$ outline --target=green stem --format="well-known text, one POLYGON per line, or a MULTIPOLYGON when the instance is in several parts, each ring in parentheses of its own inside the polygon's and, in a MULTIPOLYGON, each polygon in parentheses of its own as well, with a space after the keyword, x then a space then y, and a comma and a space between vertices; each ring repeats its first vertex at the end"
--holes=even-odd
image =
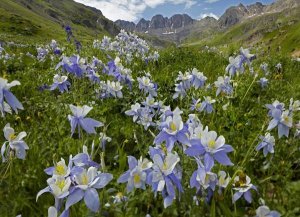
POLYGON ((250 90, 254 83, 257 77, 256 75, 255 75, 253 80, 249 87, 248 88, 246 92, 241 101, 242 104, 244 100, 250 90))

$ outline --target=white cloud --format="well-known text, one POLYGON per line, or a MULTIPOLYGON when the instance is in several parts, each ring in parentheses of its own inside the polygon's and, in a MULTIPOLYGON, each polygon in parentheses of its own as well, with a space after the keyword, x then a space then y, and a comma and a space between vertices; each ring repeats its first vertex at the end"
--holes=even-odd
POLYGON ((220 18, 218 16, 213 13, 205 13, 201 14, 198 18, 198 19, 202 19, 206 17, 212 17, 218 20, 220 18))
POLYGON ((160 5, 167 3, 176 4, 176 5, 180 4, 184 4, 186 9, 190 8, 198 2, 195 0, 73 0, 75 1, 101 10, 105 17, 109 19, 114 21, 118 19, 126 20, 131 21, 136 21, 147 8, 154 8, 160 5))

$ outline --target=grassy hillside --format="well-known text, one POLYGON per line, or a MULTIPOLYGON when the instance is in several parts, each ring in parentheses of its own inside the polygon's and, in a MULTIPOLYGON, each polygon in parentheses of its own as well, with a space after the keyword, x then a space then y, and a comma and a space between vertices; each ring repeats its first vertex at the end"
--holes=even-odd
POLYGON ((40 1, 7 0, 6 0, 2 0, 0 3, 0 39, 5 40, 20 41, 24 40, 29 41, 37 41, 44 42, 45 40, 49 40, 53 38, 59 39, 65 37, 65 33, 62 25, 71 25, 77 37, 81 40, 87 40, 93 38, 97 35, 103 36, 105 34, 116 34, 118 30, 113 23, 104 17, 100 11, 77 3, 71 0, 66 0, 62 1, 58 0, 40 1))

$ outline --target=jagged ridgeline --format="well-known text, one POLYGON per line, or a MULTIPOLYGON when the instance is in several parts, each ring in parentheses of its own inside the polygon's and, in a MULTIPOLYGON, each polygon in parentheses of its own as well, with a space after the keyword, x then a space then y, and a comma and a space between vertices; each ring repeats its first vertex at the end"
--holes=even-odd
POLYGON ((292 53, 295 46, 299 48, 299 38, 300 34, 297 30, 300 25, 299 21, 300 17, 299 0, 279 0, 269 5, 265 5, 259 2, 249 5, 245 5, 241 4, 228 8, 222 16, 218 20, 212 17, 207 17, 200 20, 192 19, 188 14, 177 14, 169 18, 159 15, 154 15, 150 21, 143 18, 136 24, 135 23, 122 20, 118 20, 114 23, 124 29, 162 38, 182 44, 191 45, 203 45, 208 44, 212 45, 216 44, 241 43, 255 43, 263 41, 268 44, 278 46, 283 42, 283 48, 292 53), (284 37, 274 39, 273 35, 279 33, 284 37))

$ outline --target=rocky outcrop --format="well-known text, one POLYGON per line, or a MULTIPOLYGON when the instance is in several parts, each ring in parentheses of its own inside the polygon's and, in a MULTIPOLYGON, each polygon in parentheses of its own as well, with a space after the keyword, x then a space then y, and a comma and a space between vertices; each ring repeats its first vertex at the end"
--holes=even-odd
POLYGON ((260 3, 255 3, 257 4, 247 6, 247 7, 242 4, 237 5, 239 6, 234 6, 227 9, 224 14, 220 17, 219 22, 220 26, 223 28, 227 28, 232 26, 240 22, 244 19, 250 16, 252 16, 259 13, 260 15, 263 11, 263 7, 265 6, 260 3))
POLYGON ((131 31, 135 31, 136 26, 134 22, 125 21, 123 20, 119 20, 115 21, 115 24, 120 27, 120 28, 125 29, 128 31, 133 32, 131 31))
POLYGON ((150 21, 146 20, 143 18, 137 23, 136 27, 136 31, 141 32, 145 32, 149 29, 150 23, 150 21))

